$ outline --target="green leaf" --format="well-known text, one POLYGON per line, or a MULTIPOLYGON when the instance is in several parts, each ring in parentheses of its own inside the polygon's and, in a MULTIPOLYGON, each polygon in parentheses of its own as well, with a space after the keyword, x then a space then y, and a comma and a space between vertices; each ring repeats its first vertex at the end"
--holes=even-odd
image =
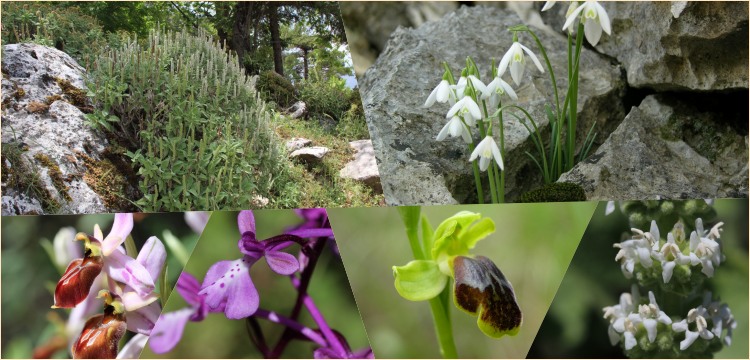
POLYGON ((442 292, 446 285, 449 276, 442 273, 434 261, 420 260, 414 260, 403 266, 393 266, 393 272, 395 279, 394 285, 399 294, 404 298, 411 301, 423 301, 431 299, 435 297, 442 292))
POLYGON ((166 304, 170 294, 170 287, 168 283, 168 267, 165 261, 163 269, 161 273, 160 281, 161 293, 161 300, 162 306, 163 308, 166 304))
POLYGON ((129 235, 126 239, 124 243, 127 255, 135 259, 138 255, 138 251, 133 239, 132 236, 129 235))
POLYGON ((180 240, 176 237, 168 230, 164 230, 163 235, 163 239, 170 251, 180 263, 184 268, 189 260, 189 255, 186 249, 180 240))

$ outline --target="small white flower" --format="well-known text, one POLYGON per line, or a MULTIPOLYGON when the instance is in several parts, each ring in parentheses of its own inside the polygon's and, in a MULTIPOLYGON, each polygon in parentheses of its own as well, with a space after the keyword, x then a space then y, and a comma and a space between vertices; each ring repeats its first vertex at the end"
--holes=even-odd
POLYGON ((703 306, 698 307, 690 310, 686 319, 672 324, 672 329, 676 332, 685 332, 685 339, 680 342, 680 350, 685 350, 696 341, 698 337, 708 340, 712 339, 715 335, 710 331, 708 330, 706 318, 707 312, 703 306), (696 331, 689 330, 689 323, 696 323, 696 331))
POLYGON ((609 215, 615 211, 616 209, 616 205, 615 201, 608 201, 606 205, 605 212, 605 216, 609 215))
POLYGON ((498 67, 498 76, 502 76, 509 65, 511 76, 517 86, 519 85, 524 72, 526 62, 524 52, 530 57, 540 72, 544 73, 544 70, 537 56, 528 48, 516 41, 504 55, 498 67))
MULTIPOLYGON (((610 324, 608 330, 608 335, 612 345, 616 345, 621 339, 620 334, 626 332, 626 329, 630 323, 628 319, 628 315, 633 312, 635 307, 633 296, 629 293, 622 293, 620 297, 620 302, 616 305, 603 308, 604 314, 604 318, 610 321, 610 324)), ((626 336, 626 347, 631 343, 630 338, 634 341, 633 332, 626 336)))
POLYGON ((455 116, 461 116, 466 121, 467 125, 472 126, 478 120, 482 120, 482 115, 480 110, 477 104, 471 97, 465 96, 460 100, 453 105, 447 114, 446 119, 449 119, 455 116))
POLYGON ((490 136, 486 136, 477 146, 472 153, 469 160, 474 161, 478 157, 480 157, 479 164, 481 171, 486 171, 489 166, 491 160, 494 158, 500 169, 503 170, 503 162, 500 150, 493 138, 490 136))
POLYGON ((662 247, 658 255, 660 261, 663 269, 662 274, 664 283, 668 283, 672 277, 674 268, 678 265, 685 265, 690 263, 690 258, 682 253, 678 245, 676 244, 674 235, 668 232, 667 241, 662 247))
POLYGON ((668 325, 672 325, 672 320, 665 312, 661 311, 657 303, 653 292, 649 291, 649 304, 639 305, 639 318, 647 332, 647 335, 649 342, 654 342, 657 334, 657 326, 659 322, 668 325))
MULTIPOLYGON (((652 252, 655 246, 658 246, 658 238, 656 241, 654 234, 633 228, 631 229, 634 233, 633 238, 620 243, 616 243, 612 246, 620 249, 614 260, 621 262, 621 270, 626 278, 632 278, 635 265, 639 263, 647 268, 653 266, 652 252)), ((658 229, 655 225, 653 221, 651 231, 656 233, 658 237, 658 229)))
POLYGON ((713 276, 715 267, 719 265, 721 261, 721 256, 720 247, 717 241, 720 229, 723 224, 722 222, 713 227, 707 236, 701 236, 704 232, 701 218, 696 221, 696 231, 693 231, 690 236, 690 256, 693 264, 696 264, 696 260, 702 264, 702 272, 709 278, 713 276))
POLYGON ((429 107, 433 105, 436 101, 440 103, 444 103, 449 100, 450 86, 447 80, 442 80, 435 88, 430 94, 423 107, 429 107))
POLYGON ((509 84, 504 81, 498 76, 497 76, 487 85, 486 90, 482 95, 482 99, 487 99, 493 96, 500 96, 506 93, 512 100, 518 100, 518 96, 509 84))
POLYGON ((475 76, 470 74, 468 78, 471 82, 471 84, 478 93, 476 94, 478 95, 482 94, 487 93, 488 90, 486 85, 479 79, 475 76))
POLYGON ((703 305, 706 310, 706 314, 711 320, 714 327, 710 330, 715 336, 720 337, 724 328, 728 331, 722 340, 727 346, 731 345, 732 330, 736 328, 737 324, 727 304, 716 301, 712 301, 712 292, 707 292, 704 296, 704 300, 703 305))
POLYGON ((453 137, 461 136, 466 143, 471 143, 472 141, 469 131, 458 116, 454 116, 442 129, 435 140, 441 141, 445 139, 449 134, 453 137))
POLYGON ((601 37, 602 30, 611 36, 611 25, 610 20, 604 8, 596 1, 585 1, 585 3, 577 8, 570 14, 570 11, 562 30, 565 30, 573 24, 579 14, 583 12, 582 19, 584 23, 584 31, 586 39, 592 46, 596 46, 601 37))

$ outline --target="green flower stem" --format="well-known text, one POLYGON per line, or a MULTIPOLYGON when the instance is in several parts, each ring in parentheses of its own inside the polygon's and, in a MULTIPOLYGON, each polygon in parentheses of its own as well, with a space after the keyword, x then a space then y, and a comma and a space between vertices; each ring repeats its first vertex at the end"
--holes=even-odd
MULTIPOLYGON (((496 175, 494 170, 494 166, 490 165, 488 173, 491 199, 493 204, 497 204, 499 199, 498 198, 498 194, 499 190, 496 186, 496 175)), ((482 104, 485 117, 486 118, 490 119, 489 116, 486 103, 483 99, 482 104)), ((492 136, 491 126, 487 135, 492 136)))
MULTIPOLYGON (((504 164, 506 159, 506 152, 504 142, 504 132, 503 115, 501 111, 498 115, 499 134, 500 146, 499 144, 501 154, 504 164)), ((505 170, 499 170, 499 165, 497 170, 499 174, 499 183, 497 187, 499 189, 498 194, 498 199, 500 203, 504 203, 505 187, 505 170)), ((502 107, 502 99, 498 103, 498 107, 502 107)), ((497 164, 493 164, 493 167, 498 165, 497 164)))
POLYGON ((397 208, 401 216, 406 229, 407 237, 409 241, 412 252, 416 260, 425 260, 427 259, 422 249, 419 239, 418 233, 419 229, 420 215, 421 208, 417 206, 405 206, 397 208))
POLYGON ((568 129, 567 154, 568 160, 564 172, 569 170, 574 166, 575 144, 575 137, 577 118, 577 104, 579 69, 580 54, 582 45, 584 27, 583 23, 579 23, 576 38, 576 53, 574 58, 573 73, 570 81, 570 85, 568 91, 568 96, 570 101, 568 129))
POLYGON ((556 109, 558 117, 560 116, 560 104, 558 90, 555 76, 553 68, 552 69, 551 63, 548 57, 545 49, 540 40, 532 30, 527 28, 527 30, 534 39, 544 59, 546 64, 549 71, 550 77, 555 95, 556 109))
MULTIPOLYGON (((479 168, 478 165, 478 160, 472 161, 472 164, 475 181, 478 199, 478 204, 484 204, 484 199, 479 168)), ((473 152, 474 148, 474 144, 469 144, 469 153, 473 152)))
MULTIPOLYGON (((444 303, 440 295, 429 300, 431 312, 432 312, 436 333, 441 354, 445 359, 456 359, 458 356, 453 337, 451 324, 447 306, 444 303)), ((446 287, 445 291, 450 288, 446 287)))

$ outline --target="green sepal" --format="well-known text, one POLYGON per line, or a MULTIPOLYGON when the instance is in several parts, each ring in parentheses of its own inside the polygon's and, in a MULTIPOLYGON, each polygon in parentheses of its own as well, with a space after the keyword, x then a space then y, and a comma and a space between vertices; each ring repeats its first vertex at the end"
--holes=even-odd
POLYGON ((433 239, 434 233, 431 225, 424 213, 421 217, 421 221, 420 225, 421 225, 422 236, 423 246, 425 250, 425 254, 431 256, 431 251, 433 244, 433 239))
POLYGON ((434 261, 420 260, 414 260, 403 266, 393 266, 394 285, 398 293, 404 298, 411 301, 423 301, 431 299, 437 296, 442 292, 446 285, 448 280, 448 276, 442 273, 434 261))
POLYGON ((441 262, 446 260, 450 257, 468 254, 470 249, 474 248, 477 242, 495 231, 495 223, 489 218, 481 219, 481 214, 466 211, 462 211, 444 221, 438 227, 433 235, 434 240, 431 254, 433 259, 441 262))

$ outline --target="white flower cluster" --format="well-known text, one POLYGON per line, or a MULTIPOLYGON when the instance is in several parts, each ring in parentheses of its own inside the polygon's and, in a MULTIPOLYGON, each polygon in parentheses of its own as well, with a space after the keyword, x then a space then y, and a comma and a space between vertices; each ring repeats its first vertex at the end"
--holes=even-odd
POLYGON ((664 283, 668 283, 672 277, 674 269, 677 265, 685 265, 694 266, 701 264, 703 273, 709 278, 713 276, 715 268, 722 262, 722 256, 718 241, 723 223, 718 223, 708 232, 704 231, 702 220, 698 218, 695 224, 696 230, 691 233, 688 241, 686 241, 684 228, 681 223, 676 224, 672 231, 668 233, 666 241, 661 240, 659 230, 655 221, 652 221, 650 231, 644 232, 636 228, 630 229, 634 232, 633 238, 613 245, 621 250, 616 255, 615 260, 620 262, 622 271, 626 278, 631 278, 635 269, 635 264, 640 264, 644 267, 649 268, 656 262, 660 263, 662 268, 662 276, 664 283))
POLYGON ((611 344, 615 345, 622 341, 626 350, 630 350, 637 345, 637 334, 639 330, 645 329, 648 341, 652 343, 656 340, 658 325, 660 323, 666 325, 661 328, 667 332, 671 326, 671 330, 677 333, 685 332, 685 339, 680 342, 680 350, 686 350, 693 344, 698 337, 708 340, 721 336, 723 329, 727 330, 726 334, 722 340, 727 346, 731 345, 732 330, 736 328, 737 324, 727 304, 712 300, 712 295, 709 291, 705 295, 703 304, 688 311, 687 318, 675 322, 665 312, 660 309, 653 292, 649 291, 649 304, 639 304, 639 295, 637 287, 634 285, 631 293, 621 293, 619 304, 603 308, 604 318, 610 321, 608 333, 611 344), (709 329, 709 320, 712 325, 709 329))
POLYGON ((633 286, 632 293, 623 293, 620 298, 620 304, 603 308, 604 318, 610 321, 608 333, 612 345, 617 345, 624 337, 625 350, 631 350, 637 343, 636 334, 640 328, 645 328, 648 340, 653 343, 656 339, 658 324, 672 325, 672 319, 663 311, 661 311, 657 303, 653 292, 649 291, 649 304, 637 305, 639 301, 639 296, 637 287, 633 286))

